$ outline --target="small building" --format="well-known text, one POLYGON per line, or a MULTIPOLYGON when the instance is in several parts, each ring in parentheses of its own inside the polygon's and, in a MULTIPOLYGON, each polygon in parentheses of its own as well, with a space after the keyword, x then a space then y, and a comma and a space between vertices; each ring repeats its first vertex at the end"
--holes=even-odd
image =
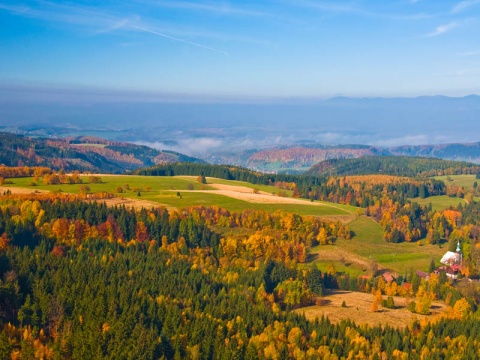
POLYGON ((434 271, 434 273, 438 275, 439 274, 443 271, 445 272, 448 278, 455 280, 458 278, 458 272, 460 271, 461 267, 461 266, 457 264, 454 264, 450 266, 443 265, 445 266, 441 266, 434 271))
POLYGON ((416 274, 419 278, 422 278, 426 280, 427 282, 428 280, 430 276, 431 275, 427 273, 419 270, 418 271, 417 269, 416 274))
POLYGON ((388 283, 392 282, 396 279, 392 276, 392 274, 388 272, 384 272, 382 275, 383 279, 388 283))

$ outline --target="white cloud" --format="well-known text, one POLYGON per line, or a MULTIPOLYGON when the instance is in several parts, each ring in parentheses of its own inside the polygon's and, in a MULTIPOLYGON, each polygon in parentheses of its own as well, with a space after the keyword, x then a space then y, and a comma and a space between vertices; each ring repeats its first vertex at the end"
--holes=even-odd
POLYGON ((455 21, 454 22, 450 22, 450 23, 438 26, 435 30, 425 35, 424 37, 435 37, 440 35, 445 34, 451 31, 460 26, 460 23, 455 21))
MULTIPOLYGON (((228 52, 197 42, 191 41, 166 33, 168 31, 160 31, 156 27, 146 24, 138 15, 133 15, 126 18, 121 18, 112 14, 89 7, 81 6, 72 6, 57 4, 45 1, 41 3, 42 6, 37 7, 11 6, 0 3, 0 8, 18 16, 36 19, 44 22, 61 24, 65 26, 80 28, 85 28, 97 34, 111 32, 116 30, 129 31, 139 31, 152 34, 169 40, 182 43, 211 51, 217 52, 228 57, 228 52)), ((175 28, 170 28, 168 32, 173 34, 177 31, 175 28)))
POLYGON ((151 2, 149 1, 150 4, 161 7, 177 8, 182 9, 193 11, 202 11, 232 15, 253 16, 259 16, 263 17, 268 16, 272 16, 271 14, 261 11, 245 8, 231 6, 231 5, 225 2, 205 2, 173 1, 155 1, 151 2))
POLYGON ((447 139, 443 136, 437 136, 432 138, 431 136, 423 134, 417 135, 407 135, 400 137, 388 138, 374 141, 369 144, 382 147, 389 147, 407 145, 421 145, 437 143, 442 143, 447 139))
POLYGON ((455 13, 459 13, 463 11, 468 8, 477 4, 480 4, 480 0, 467 0, 459 2, 457 5, 456 5, 453 7, 451 12, 455 14, 455 13))
POLYGON ((185 138, 176 140, 176 144, 174 145, 165 144, 164 142, 136 142, 137 144, 144 145, 157 149, 162 150, 170 150, 191 156, 194 155, 204 154, 224 146, 223 140, 215 138, 205 137, 195 138, 185 138))

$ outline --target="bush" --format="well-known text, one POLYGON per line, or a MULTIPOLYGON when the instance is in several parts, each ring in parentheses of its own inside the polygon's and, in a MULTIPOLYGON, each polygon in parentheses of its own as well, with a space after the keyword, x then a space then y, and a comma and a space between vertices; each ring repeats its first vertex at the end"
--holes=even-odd
POLYGON ((408 305, 408 309, 410 312, 415 313, 416 304, 415 301, 412 300, 408 305))
POLYGON ((388 296, 387 300, 385 302, 384 307, 391 309, 394 309, 395 307, 395 305, 394 300, 392 296, 388 296))

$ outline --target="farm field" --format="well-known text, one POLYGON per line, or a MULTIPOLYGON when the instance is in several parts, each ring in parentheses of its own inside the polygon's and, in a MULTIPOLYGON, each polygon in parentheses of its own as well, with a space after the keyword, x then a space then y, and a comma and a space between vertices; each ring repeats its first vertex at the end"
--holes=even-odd
POLYGON ((433 177, 438 180, 444 181, 447 186, 450 185, 462 186, 466 189, 469 189, 473 187, 473 183, 476 181, 480 184, 480 180, 476 179, 476 175, 448 175, 444 176, 441 176, 433 177))
POLYGON ((463 199, 455 197, 450 197, 446 195, 442 195, 440 196, 432 196, 424 199, 420 198, 412 198, 411 201, 416 202, 421 205, 425 206, 426 205, 432 204, 432 210, 442 210, 446 209, 451 206, 458 206, 459 202, 463 205, 467 202, 463 199))
MULTIPOLYGON (((402 274, 411 269, 428 269, 431 259, 439 260, 444 253, 444 249, 429 245, 419 246, 415 243, 392 244, 384 241, 381 227, 371 219, 357 215, 358 208, 332 203, 274 196, 278 189, 273 186, 257 186, 249 183, 208 178, 206 184, 200 184, 195 177, 182 176, 174 177, 135 176, 129 175, 101 175, 102 183, 88 184, 88 176, 82 177, 85 184, 89 186, 92 192, 106 191, 114 193, 117 197, 106 202, 110 205, 121 204, 134 207, 162 205, 172 209, 198 205, 223 207, 231 211, 241 211, 248 208, 272 212, 279 210, 305 215, 319 216, 331 220, 338 220, 348 224, 355 235, 351 240, 338 239, 335 245, 319 246, 311 249, 310 257, 316 264, 320 270, 325 271, 332 263, 337 271, 357 275, 369 273, 376 263, 382 268, 387 268, 402 274), (122 193, 117 193, 117 187, 125 188, 130 188, 122 193), (253 194, 253 188, 259 188, 260 194, 253 194)), ((79 193, 80 184, 66 185, 44 185, 39 180, 37 186, 31 186, 32 178, 11 178, 12 183, 3 187, 20 188, 27 192, 36 191, 61 191, 69 193, 79 193)))
POLYGON ((241 211, 247 208, 271 211, 281 210, 298 213, 300 215, 323 216, 345 222, 351 221, 356 218, 355 207, 316 201, 312 202, 307 200, 288 197, 281 197, 273 195, 279 190, 273 186, 258 186, 259 194, 253 194, 254 185, 241 182, 222 180, 211 178, 207 179, 208 184, 200 184, 195 177, 180 176, 173 177, 138 176, 128 175, 101 175, 102 183, 88 183, 88 176, 82 176, 83 184, 73 184, 43 185, 41 180, 37 182, 37 186, 30 186, 34 178, 20 178, 10 179, 12 183, 4 187, 17 187, 40 191, 60 191, 68 193, 78 193, 81 185, 89 185, 91 193, 100 192, 113 192, 116 196, 134 200, 140 200, 167 206, 171 208, 181 208, 194 205, 219 206, 232 211, 241 211), (121 193, 116 192, 118 187, 125 189, 127 184, 129 189, 121 193))
POLYGON ((321 271, 325 271, 330 264, 334 265, 337 272, 344 272, 353 275, 366 274, 370 273, 375 263, 381 268, 389 269, 402 276, 411 269, 427 270, 432 259, 437 263, 446 251, 445 247, 440 248, 433 245, 427 245, 421 241, 422 246, 418 246, 418 242, 397 244, 386 242, 383 238, 382 227, 371 219, 362 216, 348 224, 355 235, 351 240, 337 239, 335 245, 320 245, 311 249, 311 256, 314 262, 321 271))
POLYGON ((431 315, 421 315, 411 313, 406 307, 406 298, 398 297, 393 297, 396 308, 391 309, 380 307, 378 312, 371 312, 371 306, 374 298, 372 294, 346 291, 334 291, 321 298, 322 304, 303 308, 296 310, 299 313, 303 313, 309 321, 324 316, 329 318, 332 323, 339 323, 341 320, 350 319, 359 325, 366 324, 372 326, 380 324, 398 328, 404 328, 412 323, 413 320, 431 317, 444 311, 447 307, 444 302, 437 301, 432 303, 431 311, 431 315), (341 307, 344 300, 346 307, 341 307))

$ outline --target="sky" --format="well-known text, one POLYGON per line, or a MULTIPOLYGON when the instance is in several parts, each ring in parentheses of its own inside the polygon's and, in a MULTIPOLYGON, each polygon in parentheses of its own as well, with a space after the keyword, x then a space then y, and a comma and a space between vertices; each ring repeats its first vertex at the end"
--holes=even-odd
POLYGON ((125 94, 160 94, 170 99, 180 99, 184 96, 204 98, 252 99, 257 98, 324 98, 339 96, 366 97, 381 97, 435 95, 461 96, 480 93, 480 0, 448 1, 444 0, 336 1, 296 0, 236 1, 88 0, 72 1, 0 0, 0 84, 4 87, 32 87, 52 89, 58 88, 97 93, 101 91, 121 92, 125 94))

